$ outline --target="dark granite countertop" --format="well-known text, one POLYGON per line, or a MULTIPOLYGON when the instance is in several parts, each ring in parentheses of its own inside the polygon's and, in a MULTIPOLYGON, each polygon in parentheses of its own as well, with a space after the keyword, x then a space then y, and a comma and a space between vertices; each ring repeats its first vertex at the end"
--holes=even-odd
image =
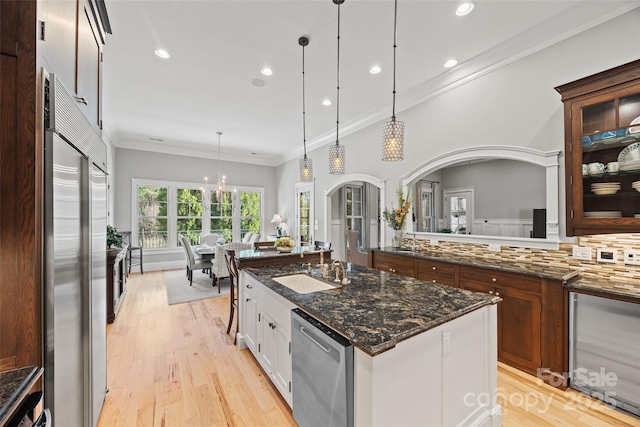
MULTIPOLYGON (((236 257, 239 263, 241 263, 243 259, 251 260, 256 259, 279 258, 295 256, 299 258, 302 251, 308 252, 307 251, 319 252, 319 250, 304 246, 297 246, 292 248, 292 252, 280 252, 277 250, 270 247, 266 249, 250 249, 236 252, 236 257)), ((325 253, 330 253, 330 250, 324 250, 325 253)))
POLYGON ((467 256, 457 255, 426 250, 420 250, 412 251, 406 248, 383 247, 369 250, 385 253, 421 259, 448 262, 455 264, 486 268, 500 271, 531 275, 536 277, 561 281, 566 282, 578 276, 580 272, 574 269, 548 265, 542 265, 524 261, 520 262, 509 260, 497 260, 493 258, 489 258, 485 259, 478 256, 467 256))
POLYGON ((612 280, 609 278, 603 278, 581 275, 581 277, 576 280, 570 282, 564 285, 570 290, 594 292, 606 297, 608 295, 634 299, 640 304, 640 284, 635 281, 624 282, 612 280))
MULTIPOLYGON (((284 265, 249 268, 244 270, 266 286, 290 301, 311 315, 349 339, 351 343, 373 357, 392 348, 398 343, 477 309, 501 301, 498 297, 436 284, 377 270, 353 266, 348 275, 352 283, 334 289, 304 294, 300 294, 271 279, 275 277, 305 272, 300 263, 293 263, 284 265)), ((314 277, 318 278, 320 272, 313 270, 314 277)), ((326 280, 333 285, 337 285, 330 280, 326 280)))
POLYGON ((13 412, 22 401, 37 379, 42 375, 43 369, 35 366, 31 366, 4 372, 0 372, 0 425, 4 425, 13 412))

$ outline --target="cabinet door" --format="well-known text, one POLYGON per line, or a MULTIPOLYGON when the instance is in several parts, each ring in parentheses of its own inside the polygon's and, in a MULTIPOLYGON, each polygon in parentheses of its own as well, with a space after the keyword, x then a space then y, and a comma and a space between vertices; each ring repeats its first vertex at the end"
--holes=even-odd
POLYGON ((259 312, 258 319, 259 336, 258 347, 259 360, 263 368, 273 380, 274 376, 274 367, 276 362, 277 352, 277 339, 275 329, 275 324, 272 318, 263 312, 259 312))
POLYGON ((81 6, 85 3, 81 1, 79 9, 77 35, 76 91, 78 104, 91 123, 96 129, 100 129, 101 113, 101 59, 102 45, 97 36, 96 25, 91 18, 92 14, 88 4, 81 6))
POLYGON ((453 264, 427 260, 418 260, 417 265, 417 278, 420 280, 452 286, 456 286, 455 272, 456 268, 453 264))
POLYGON ((291 349, 291 332, 280 324, 276 324, 275 333, 276 338, 277 356, 274 378, 276 385, 280 390, 286 400, 290 403, 292 398, 291 391, 292 368, 291 349))
POLYGON ((374 268, 384 271, 386 271, 410 277, 416 277, 415 259, 413 258, 388 254, 382 254, 378 252, 374 252, 374 268))
POLYGON ((245 294, 246 296, 243 310, 245 320, 242 326, 244 329, 244 341, 247 346, 254 355, 256 354, 257 331, 258 326, 257 317, 257 309, 258 311, 256 300, 250 295, 245 294))
POLYGON ((508 288, 498 288, 495 293, 504 299, 498 306, 498 359, 512 366, 520 367, 530 372, 535 372, 541 364, 541 353, 540 349, 541 339, 541 296, 508 288))

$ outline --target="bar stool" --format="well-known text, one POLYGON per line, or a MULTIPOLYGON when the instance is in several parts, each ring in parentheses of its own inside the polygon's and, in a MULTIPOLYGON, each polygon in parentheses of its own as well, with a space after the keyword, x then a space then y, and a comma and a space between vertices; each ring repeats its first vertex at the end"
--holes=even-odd
MULTIPOLYGON (((141 274, 144 274, 143 267, 143 243, 135 246, 131 244, 131 231, 121 232, 121 233, 125 241, 128 245, 127 259, 128 267, 128 274, 130 274, 132 266, 139 266, 141 274)), ((141 242, 145 241, 144 240, 144 232, 142 232, 141 242)))
MULTIPOLYGON (((239 275, 235 255, 235 250, 231 249, 224 249, 224 256, 229 274, 230 284, 230 314, 227 331, 227 335, 230 331, 232 326, 234 314, 235 311, 239 311, 238 300, 239 275)), ((239 314, 236 323, 236 329, 234 337, 234 345, 236 342, 239 329, 239 314)))

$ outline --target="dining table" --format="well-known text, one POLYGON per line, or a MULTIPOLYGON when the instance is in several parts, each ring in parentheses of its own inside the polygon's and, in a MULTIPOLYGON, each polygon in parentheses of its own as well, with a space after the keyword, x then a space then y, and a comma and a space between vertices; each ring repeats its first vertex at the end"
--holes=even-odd
POLYGON ((213 259, 215 258, 216 246, 215 246, 203 244, 201 245, 197 245, 193 246, 194 251, 203 259, 213 259))

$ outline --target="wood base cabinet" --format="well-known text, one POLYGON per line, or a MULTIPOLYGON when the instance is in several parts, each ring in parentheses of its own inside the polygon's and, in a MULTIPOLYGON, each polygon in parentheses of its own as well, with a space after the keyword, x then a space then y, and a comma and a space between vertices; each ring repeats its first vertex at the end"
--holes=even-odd
POLYGON ((107 323, 113 323, 126 291, 126 263, 127 247, 120 250, 107 250, 107 323))
POLYGON ((503 299, 498 305, 498 360, 516 368, 537 376, 554 385, 566 385, 563 374, 568 371, 568 323, 565 318, 565 299, 562 281, 542 278, 536 276, 447 262, 373 251, 373 264, 375 268, 417 278, 426 281, 499 296, 503 299))

